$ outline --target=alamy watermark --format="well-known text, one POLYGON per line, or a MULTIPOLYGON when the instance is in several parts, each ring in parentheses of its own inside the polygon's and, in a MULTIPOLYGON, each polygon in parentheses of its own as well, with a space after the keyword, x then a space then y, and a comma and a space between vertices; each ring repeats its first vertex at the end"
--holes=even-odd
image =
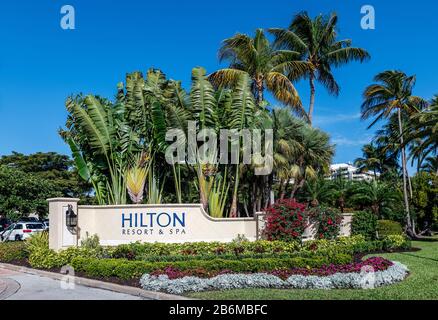
POLYGON ((217 131, 211 128, 205 128, 198 131, 196 121, 188 121, 187 133, 180 129, 171 129, 166 132, 166 141, 173 143, 165 150, 165 158, 168 164, 186 163, 190 165, 201 164, 208 164, 212 165, 225 164, 240 164, 253 165, 255 174, 258 175, 268 175, 272 172, 273 166, 273 129, 267 129, 263 130, 257 129, 245 129, 241 130, 231 129, 219 129, 219 137, 217 131))
POLYGON ((360 274, 361 278, 360 283, 362 289, 374 289, 376 286, 376 276, 375 271, 373 267, 369 265, 366 265, 361 268, 360 274))
POLYGON ((60 12, 62 16, 60 21, 60 25, 63 30, 74 30, 76 29, 75 18, 75 8, 71 5, 64 5, 63 7, 62 5, 60 12))
POLYGON ((361 20, 361 28, 365 30, 375 30, 375 19, 376 21, 375 12, 375 8, 371 5, 365 5, 361 7, 361 11, 359 12, 364 15, 361 20))

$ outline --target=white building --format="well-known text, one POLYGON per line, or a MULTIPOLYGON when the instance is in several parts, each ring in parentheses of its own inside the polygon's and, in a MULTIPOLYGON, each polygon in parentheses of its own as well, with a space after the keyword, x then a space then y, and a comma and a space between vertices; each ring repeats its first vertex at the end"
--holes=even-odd
MULTIPOLYGON (((329 180, 333 180, 339 177, 341 177, 347 180, 358 181, 369 181, 374 180, 375 177, 374 172, 370 171, 366 172, 361 172, 358 168, 354 166, 350 163, 340 163, 338 164, 334 164, 330 165, 330 175, 328 178, 329 180)), ((379 176, 379 172, 375 175, 379 176)))

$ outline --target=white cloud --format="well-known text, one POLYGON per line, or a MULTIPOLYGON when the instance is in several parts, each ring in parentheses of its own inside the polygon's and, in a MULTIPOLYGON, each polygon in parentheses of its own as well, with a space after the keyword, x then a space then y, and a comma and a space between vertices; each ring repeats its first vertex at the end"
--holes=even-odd
POLYGON ((360 119, 361 115, 360 113, 355 113, 357 114, 339 114, 327 116, 315 116, 315 118, 314 123, 319 126, 322 125, 332 124, 342 122, 348 122, 360 119))
POLYGON ((362 146, 362 145, 370 143, 372 141, 373 137, 372 135, 367 135, 362 137, 356 138, 348 138, 344 136, 340 135, 337 135, 331 139, 331 142, 337 145, 338 146, 362 146))

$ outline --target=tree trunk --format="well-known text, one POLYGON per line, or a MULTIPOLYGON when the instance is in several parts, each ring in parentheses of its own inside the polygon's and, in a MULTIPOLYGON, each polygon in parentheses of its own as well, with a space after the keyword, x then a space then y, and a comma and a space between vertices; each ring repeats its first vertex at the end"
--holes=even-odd
POLYGON ((309 83, 310 85, 310 104, 308 114, 308 120, 311 127, 312 125, 312 120, 314 108, 315 98, 315 91, 314 76, 313 71, 310 75, 309 83))
POLYGON ((342 213, 344 213, 345 203, 344 197, 342 195, 339 199, 339 204, 341 212, 342 213))
POLYGON ((263 84, 263 77, 262 75, 258 75, 256 78, 256 99, 257 97, 256 101, 258 106, 261 106, 263 102, 264 98, 264 92, 263 94, 264 89, 263 84))
POLYGON ((297 191, 303 187, 305 180, 304 178, 300 180, 297 179, 296 184, 295 182, 290 196, 291 200, 292 199, 294 198, 297 191))
POLYGON ((230 211, 230 216, 231 218, 235 218, 238 216, 237 207, 238 190, 239 180, 239 164, 236 165, 235 181, 232 204, 230 211))
POLYGON ((407 184, 406 167, 406 160, 405 147, 403 146, 404 142, 403 131, 401 117, 401 110, 399 107, 397 111, 398 113, 398 120, 400 136, 400 143, 402 147, 402 161, 403 183, 403 192, 405 208, 407 228, 408 232, 412 232, 414 235, 415 233, 414 229, 413 231, 410 217, 409 203, 408 196, 407 184))

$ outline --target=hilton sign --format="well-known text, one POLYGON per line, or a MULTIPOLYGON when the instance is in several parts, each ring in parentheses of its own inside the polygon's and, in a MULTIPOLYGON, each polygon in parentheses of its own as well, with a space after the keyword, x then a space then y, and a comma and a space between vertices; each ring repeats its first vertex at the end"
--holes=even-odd
POLYGON ((98 235, 101 245, 108 246, 134 242, 188 242, 211 241, 230 242, 238 236, 243 235, 251 241, 257 238, 259 224, 255 218, 214 219, 205 212, 200 204, 174 204, 152 205, 124 205, 102 206, 77 206, 78 199, 56 198, 49 200, 49 217, 50 223, 49 244, 51 249, 58 250, 80 244, 87 236, 98 235), (66 225, 66 214, 69 204, 77 216, 77 226, 73 232, 66 225))
POLYGON ((122 236, 139 235, 143 235, 147 236, 156 234, 164 236, 169 235, 182 235, 186 234, 186 212, 146 212, 132 213, 121 213, 121 232, 122 236))
MULTIPOLYGON (((209 241, 230 242, 241 234, 250 240, 256 240, 264 224, 263 213, 258 214, 254 217, 248 218, 226 218, 218 219, 210 217, 203 209, 200 204, 173 204, 151 205, 125 205, 103 206, 77 206, 79 199, 61 198, 49 199, 49 218, 50 222, 49 237, 49 247, 57 251, 70 247, 80 245, 81 241, 88 236, 95 235, 99 237, 101 245, 110 246, 135 242, 192 242, 209 241), (68 226, 69 222, 67 212, 77 214, 77 223, 74 228, 68 226)), ((349 236, 351 232, 351 214, 344 214, 341 230, 341 235, 349 236)), ((314 237, 315 231, 312 226, 306 229, 306 236, 309 240, 314 237)))

